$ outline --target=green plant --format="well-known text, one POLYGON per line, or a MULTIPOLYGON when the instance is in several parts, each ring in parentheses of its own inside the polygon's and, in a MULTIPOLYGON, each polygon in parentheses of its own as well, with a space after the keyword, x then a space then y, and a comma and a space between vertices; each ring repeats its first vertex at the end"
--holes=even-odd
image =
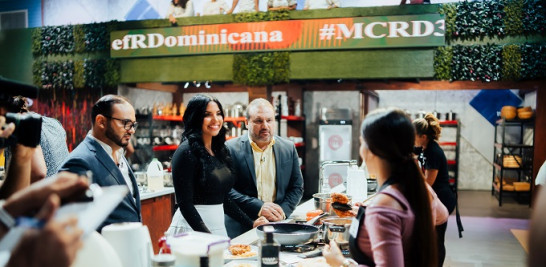
POLYGON ((435 52, 434 60, 434 64, 435 78, 441 80, 451 80, 451 68, 453 53, 452 47, 447 46, 445 47, 439 47, 435 52))
POLYGON ((252 86, 257 86, 270 85, 289 81, 289 52, 268 52, 266 53, 256 53, 235 55, 233 65, 234 83, 252 86))
POLYGON ((502 76, 503 80, 519 80, 521 77, 520 73, 521 69, 521 60, 520 45, 507 45, 503 47, 502 54, 503 63, 502 76))
POLYGON ((546 3, 542 0, 524 0, 522 21, 524 34, 529 35, 535 34, 539 34, 543 35, 546 34, 546 3))
POLYGON ((287 10, 278 10, 280 11, 258 12, 252 12, 235 14, 234 17, 234 21, 237 22, 250 22, 271 21, 286 20, 290 18, 289 11, 287 10))
POLYGON ((521 19, 523 14, 523 0, 505 0, 505 4, 504 11, 506 15, 504 18, 505 29, 507 35, 519 35, 523 33, 523 23, 521 19))
POLYGON ((524 44, 520 46, 521 54, 521 74, 522 78, 527 79, 531 79, 542 78, 546 77, 546 45, 538 44, 524 44))
POLYGON ((84 70, 85 86, 89 88, 96 89, 103 87, 105 82, 105 59, 85 59, 83 65, 84 70))
POLYGON ((78 60, 74 62, 74 87, 77 88, 84 88, 85 84, 85 76, 84 71, 85 73, 84 66, 84 61, 82 60, 78 60))
POLYGON ((32 31, 32 37, 31 35, 32 41, 32 51, 33 55, 37 56, 38 55, 41 53, 41 47, 42 33, 42 29, 40 28, 34 28, 32 31))
POLYGON ((104 77, 106 87, 113 88, 117 86, 120 80, 120 68, 119 61, 114 59, 108 59, 106 61, 104 77))
POLYGON ((74 25, 73 30, 74 39, 75 47, 75 52, 77 53, 81 53, 85 51, 85 40, 84 25, 74 25))
POLYGON ((455 35, 461 39, 468 40, 477 38, 482 39, 487 36, 490 37, 498 37, 500 38, 504 36, 504 22, 503 17, 505 16, 503 3, 495 1, 479 1, 469 2, 466 1, 458 3, 457 14, 455 22, 455 35))
POLYGON ((487 82, 500 80, 502 69, 502 60, 501 56, 502 50, 501 46, 488 44, 489 45, 480 45, 464 46, 458 45, 453 47, 453 53, 451 74, 452 80, 469 80, 474 81, 479 80, 487 82))
POLYGON ((109 29, 107 23, 95 23, 91 24, 86 24, 84 28, 85 30, 85 42, 86 50, 91 52, 96 51, 103 51, 109 49, 109 38, 110 34, 109 29))
POLYGON ((38 87, 41 88, 42 86, 42 79, 43 65, 45 62, 41 60, 35 60, 33 63, 32 69, 33 77, 33 84, 38 87))
POLYGON ((456 27, 455 23, 457 16, 457 5, 453 3, 448 3, 440 6, 439 13, 444 15, 445 17, 446 33, 445 32, 446 41, 450 41, 451 39, 455 38, 456 27))
POLYGON ((40 65, 41 80, 42 88, 47 89, 74 89, 73 81, 74 65, 70 59, 69 61, 55 62, 50 62, 42 61, 40 65))
POLYGON ((43 27, 41 37, 41 55, 70 54, 74 52, 74 44, 73 25, 68 25, 66 26, 59 26, 43 27))

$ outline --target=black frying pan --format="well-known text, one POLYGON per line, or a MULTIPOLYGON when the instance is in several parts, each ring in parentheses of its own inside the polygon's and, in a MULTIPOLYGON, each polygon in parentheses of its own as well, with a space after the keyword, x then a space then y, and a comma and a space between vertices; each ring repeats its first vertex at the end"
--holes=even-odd
POLYGON ((272 226, 274 229, 273 234, 274 238, 279 244, 284 245, 296 245, 309 243, 315 239, 319 231, 317 227, 311 225, 291 223, 273 223, 269 224, 263 225, 257 227, 257 233, 260 239, 264 239, 264 235, 263 226, 272 226))

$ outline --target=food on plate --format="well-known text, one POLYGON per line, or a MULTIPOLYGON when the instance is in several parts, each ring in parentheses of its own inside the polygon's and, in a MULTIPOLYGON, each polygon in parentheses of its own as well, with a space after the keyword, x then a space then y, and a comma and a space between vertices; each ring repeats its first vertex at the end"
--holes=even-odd
POLYGON ((223 257, 225 257, 231 259, 240 259, 253 257, 257 255, 257 252, 252 250, 251 246, 242 244, 232 244, 228 249, 231 254, 231 255, 228 254, 223 257))
POLYGON ((308 221, 316 217, 317 216, 321 215, 323 212, 323 211, 319 209, 320 210, 312 210, 307 212, 306 215, 306 220, 308 221))
POLYGON ((325 258, 321 257, 319 258, 312 258, 303 260, 299 262, 296 266, 297 267, 330 267, 326 261, 325 258))
POLYGON ((237 264, 232 266, 233 267, 255 267, 256 265, 248 263, 241 263, 237 264))
POLYGON ((331 194, 332 202, 335 203, 348 204, 350 200, 349 199, 346 194, 340 193, 333 193, 331 194))
POLYGON ((235 256, 243 254, 251 251, 251 249, 250 245, 238 244, 234 244, 229 246, 229 250, 231 253, 231 254, 235 256))

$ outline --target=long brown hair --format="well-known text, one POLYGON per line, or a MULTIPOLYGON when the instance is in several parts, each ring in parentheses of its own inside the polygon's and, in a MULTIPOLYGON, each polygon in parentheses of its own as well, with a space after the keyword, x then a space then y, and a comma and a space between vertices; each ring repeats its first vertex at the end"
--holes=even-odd
POLYGON ((398 186, 410 205, 415 217, 411 240, 412 244, 409 249, 409 253, 404 254, 410 258, 404 260, 409 266, 425 267, 430 266, 437 266, 437 251, 436 240, 428 191, 425 184, 425 180, 421 171, 412 156, 415 137, 415 131, 411 121, 403 111, 398 109, 380 109, 368 114, 362 123, 362 136, 372 153, 387 161, 391 170, 391 177, 398 186))

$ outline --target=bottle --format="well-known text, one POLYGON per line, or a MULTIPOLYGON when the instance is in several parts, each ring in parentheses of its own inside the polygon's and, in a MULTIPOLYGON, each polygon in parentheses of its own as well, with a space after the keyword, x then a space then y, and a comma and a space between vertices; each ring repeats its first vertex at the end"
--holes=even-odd
POLYGON ((260 244, 260 267, 279 267, 279 262, 280 245, 274 240, 273 236, 274 228, 271 226, 264 226, 264 231, 265 237, 260 244))
POLYGON ((300 115, 301 117, 301 100, 299 99, 297 99, 295 103, 294 111, 294 115, 299 117, 300 115))
POLYGON ((360 202, 367 198, 367 183, 365 171, 363 169, 359 169, 356 165, 350 167, 347 171, 347 195, 352 197, 353 202, 360 202))
POLYGON ((153 192, 156 191, 162 190, 164 186, 163 181, 163 175, 164 177, 162 164, 159 162, 157 158, 153 158, 151 162, 149 164, 147 170, 147 175, 148 189, 153 192))

